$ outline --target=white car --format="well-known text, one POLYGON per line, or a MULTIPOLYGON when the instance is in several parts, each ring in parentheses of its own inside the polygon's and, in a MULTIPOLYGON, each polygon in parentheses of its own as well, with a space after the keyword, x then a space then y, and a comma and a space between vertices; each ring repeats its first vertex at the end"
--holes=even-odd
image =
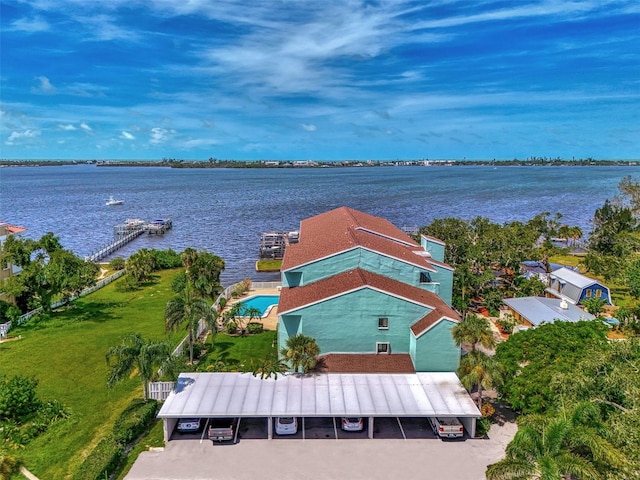
POLYGON ((197 432, 200 428, 200 418, 183 418, 178 421, 177 428, 178 432, 184 433, 197 432))
POLYGON ((363 430, 363 421, 362 417, 342 417, 341 422, 341 426, 342 430, 347 431, 359 432, 363 430))
POLYGON ((298 424, 297 422, 297 418, 293 417, 276 417, 275 422, 275 433, 279 435, 293 435, 297 433, 298 424))

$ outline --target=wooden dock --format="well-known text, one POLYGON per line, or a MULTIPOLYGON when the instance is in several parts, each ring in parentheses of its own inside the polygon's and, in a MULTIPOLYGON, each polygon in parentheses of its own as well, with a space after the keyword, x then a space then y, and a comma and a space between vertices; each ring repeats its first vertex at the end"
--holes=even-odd
POLYGON ((282 259, 286 248, 289 244, 298 243, 299 237, 299 231, 292 231, 290 232, 266 232, 262 234, 260 244, 260 258, 282 259))
POLYGON ((160 219, 147 222, 139 219, 128 219, 122 224, 114 226, 114 241, 89 256, 85 257, 86 260, 96 262, 110 255, 140 236, 146 233, 149 235, 162 235, 172 228, 172 219, 160 219))

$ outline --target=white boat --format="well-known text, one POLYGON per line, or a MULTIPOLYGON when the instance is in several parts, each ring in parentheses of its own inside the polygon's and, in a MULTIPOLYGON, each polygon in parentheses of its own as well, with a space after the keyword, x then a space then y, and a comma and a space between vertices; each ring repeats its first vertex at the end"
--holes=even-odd
POLYGON ((120 199, 114 199, 113 196, 110 196, 109 200, 106 202, 106 206, 109 206, 120 205, 124 204, 124 200, 120 199))

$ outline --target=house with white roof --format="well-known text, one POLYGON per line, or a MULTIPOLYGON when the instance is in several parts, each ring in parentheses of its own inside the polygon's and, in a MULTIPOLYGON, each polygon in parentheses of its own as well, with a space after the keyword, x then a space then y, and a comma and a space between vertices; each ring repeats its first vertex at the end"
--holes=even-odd
POLYGON ((581 301, 592 298, 596 298, 604 300, 607 305, 612 305, 610 289, 600 282, 590 278, 570 269, 563 267, 552 272, 549 276, 549 286, 545 291, 547 297, 562 299, 574 305, 580 304, 581 301))
POLYGON ((573 304, 563 299, 531 296, 531 297, 508 298, 503 301, 507 308, 507 312, 512 314, 519 324, 525 328, 536 327, 545 323, 551 323, 558 321, 576 322, 586 320, 594 320, 595 316, 573 304))

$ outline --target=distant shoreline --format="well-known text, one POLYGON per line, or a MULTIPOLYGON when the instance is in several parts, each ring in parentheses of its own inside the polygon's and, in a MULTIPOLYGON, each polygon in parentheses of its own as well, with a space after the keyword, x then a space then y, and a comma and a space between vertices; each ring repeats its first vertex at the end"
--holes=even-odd
POLYGON ((618 166, 640 166, 640 160, 601 160, 589 158, 585 159, 554 159, 538 157, 521 160, 517 159, 509 160, 403 160, 387 161, 377 160, 359 161, 355 160, 333 161, 318 161, 306 160, 302 161, 268 160, 245 161, 212 159, 199 161, 174 159, 164 159, 159 161, 147 160, 0 160, 0 167, 66 166, 71 165, 95 165, 99 167, 154 167, 177 168, 268 168, 272 169, 293 168, 320 168, 365 167, 413 166, 428 167, 469 166, 618 166))

